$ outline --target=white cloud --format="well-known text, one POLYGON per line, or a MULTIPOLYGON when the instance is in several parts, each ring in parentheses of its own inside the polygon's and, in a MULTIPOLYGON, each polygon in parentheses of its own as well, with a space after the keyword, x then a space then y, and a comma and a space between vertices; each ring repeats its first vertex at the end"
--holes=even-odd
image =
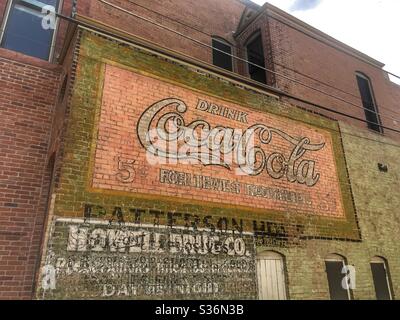
MULTIPOLYGON (((268 2, 290 13, 301 20, 311 25, 335 38, 372 57, 386 64, 385 69, 394 73, 400 76, 400 40, 399 42, 400 23, 398 17, 400 10, 400 0, 324 0, 315 7, 307 10, 298 11, 300 10, 293 11, 293 5, 299 0, 269 0, 268 2)), ((262 0, 252 0, 261 5, 267 2, 262 0)), ((395 81, 400 83, 400 79, 395 81)))
POLYGON ((322 1, 323 0, 295 0, 291 6, 290 9, 290 11, 305 11, 316 8, 322 1))

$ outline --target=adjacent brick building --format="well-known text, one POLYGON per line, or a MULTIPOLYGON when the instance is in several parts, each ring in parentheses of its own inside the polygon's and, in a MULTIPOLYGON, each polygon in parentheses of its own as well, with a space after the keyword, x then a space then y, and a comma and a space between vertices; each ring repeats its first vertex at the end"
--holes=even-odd
POLYGON ((32 20, 32 38, 21 46, 20 31, 25 27, 24 7, 41 12, 38 3, 3 1, 0 5, 2 23, 0 57, 0 107, 3 123, 0 133, 0 299, 63 299, 68 298, 135 299, 187 298, 198 299, 396 299, 400 289, 400 262, 397 244, 399 223, 399 142, 400 114, 398 104, 400 89, 382 69, 383 64, 328 36, 269 4, 261 7, 245 0, 165 1, 62 1, 48 0, 45 4, 56 5, 60 15, 54 34, 51 28, 40 33, 41 20, 32 20), (236 160, 245 131, 254 133, 256 155, 254 166, 236 160), (205 129, 214 144, 192 140, 191 148, 178 152, 171 145, 187 146, 190 132, 184 128, 205 129), (342 277, 355 269, 356 285, 346 289, 341 286, 342 277), (217 140, 230 135, 236 129, 241 129, 238 140, 232 135, 232 147, 218 145, 217 140), (216 153, 205 157, 204 145, 216 153))

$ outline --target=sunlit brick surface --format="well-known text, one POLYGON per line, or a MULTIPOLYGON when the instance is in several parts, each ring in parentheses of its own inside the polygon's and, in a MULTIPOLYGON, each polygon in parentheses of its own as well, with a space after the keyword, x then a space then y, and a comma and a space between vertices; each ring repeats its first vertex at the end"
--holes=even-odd
MULTIPOLYGON (((320 129, 310 127, 304 124, 265 113, 253 111, 240 106, 149 77, 108 65, 105 72, 105 79, 92 184, 94 188, 119 190, 135 193, 170 196, 193 200, 220 203, 285 212, 291 212, 340 217, 344 216, 330 134, 320 129), (214 165, 206 166, 198 162, 194 164, 150 164, 146 156, 146 150, 138 139, 137 125, 141 116, 146 109, 155 103, 166 98, 176 98, 185 102, 187 109, 182 115, 186 125, 196 120, 206 120, 212 127, 221 126, 245 130, 255 124, 263 124, 271 128, 278 129, 297 139, 304 137, 309 138, 311 144, 326 143, 320 150, 307 152, 294 165, 295 172, 302 160, 315 160, 314 177, 319 173, 320 177, 312 187, 296 182, 289 182, 286 174, 281 179, 273 178, 264 170, 258 176, 237 175, 233 165, 230 169, 214 165), (235 110, 248 113, 246 123, 237 121, 196 109, 199 99, 235 110), (197 176, 209 177, 226 180, 228 184, 239 184, 238 189, 226 191, 210 186, 201 188, 193 182, 197 176), (185 173, 192 184, 183 181, 179 183, 164 177, 169 176, 164 169, 185 173)), ((262 144, 256 140, 256 145, 260 145, 265 152, 267 157, 274 153, 281 153, 287 160, 295 146, 274 132, 270 143, 262 144)), ((168 112, 176 112, 176 106, 169 105, 155 116, 152 122, 157 122, 158 118, 168 112)))

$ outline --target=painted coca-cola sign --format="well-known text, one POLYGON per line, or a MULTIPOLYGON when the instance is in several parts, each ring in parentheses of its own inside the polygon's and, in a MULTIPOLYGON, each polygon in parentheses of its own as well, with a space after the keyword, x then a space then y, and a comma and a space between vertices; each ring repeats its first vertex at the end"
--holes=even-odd
POLYGON ((107 189, 137 195, 151 195, 176 199, 185 199, 191 203, 210 203, 239 207, 335 217, 345 217, 331 134, 328 130, 268 113, 268 105, 264 110, 257 110, 144 75, 106 65, 92 177, 92 189, 107 189))
MULTIPOLYGON (((231 171, 236 164, 239 170, 234 171, 239 175, 243 174, 256 177, 264 172, 272 178, 277 179, 286 179, 290 182, 295 182, 312 187, 318 182, 320 175, 316 170, 316 163, 312 158, 312 152, 321 150, 325 146, 325 142, 313 144, 308 137, 294 138, 282 130, 258 123, 250 126, 244 130, 236 128, 217 125, 213 127, 204 119, 193 121, 187 124, 183 115, 189 109, 183 100, 172 98, 168 98, 157 102, 152 105, 142 113, 137 126, 138 139, 149 154, 149 157, 154 156, 154 160, 163 163, 165 159, 173 163, 190 164, 200 163, 206 166, 221 166, 231 171), (268 145, 274 144, 274 140, 279 138, 288 143, 290 153, 286 155, 281 152, 273 152, 268 154, 268 145), (174 111, 169 111, 170 107, 174 107, 174 111)), ((199 99, 196 109, 204 111, 217 105, 199 99)), ((243 119, 243 112, 232 111, 234 120, 239 113, 243 119)))

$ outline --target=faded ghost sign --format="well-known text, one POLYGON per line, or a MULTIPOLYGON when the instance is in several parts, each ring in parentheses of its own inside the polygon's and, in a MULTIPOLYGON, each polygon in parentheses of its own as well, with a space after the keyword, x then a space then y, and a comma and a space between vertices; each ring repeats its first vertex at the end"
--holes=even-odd
POLYGON ((96 152, 94 158, 92 185, 93 189, 105 189, 157 196, 177 197, 193 202, 224 204, 249 208, 337 217, 345 217, 330 133, 292 120, 253 110, 156 79, 108 65, 106 67, 96 152))
POLYGON ((80 219, 56 219, 41 280, 43 285, 38 294, 45 299, 67 298, 128 299, 256 299, 256 282, 254 258, 254 244, 252 236, 231 232, 212 232, 187 228, 156 227, 131 224, 113 225, 101 220, 86 222, 80 219))
MULTIPOLYGON (((230 127, 218 126, 212 127, 206 120, 195 120, 189 123, 185 123, 184 115, 188 109, 184 101, 173 98, 169 98, 156 102, 141 115, 137 127, 139 141, 150 155, 155 157, 156 163, 159 158, 173 163, 190 164, 200 163, 209 166, 220 166, 228 170, 232 170, 232 165, 236 164, 240 170, 235 170, 238 175, 258 176, 265 171, 271 178, 278 179, 286 178, 290 182, 295 182, 312 187, 318 182, 320 174, 315 172, 315 161, 302 158, 306 152, 320 151, 326 143, 311 144, 309 138, 295 138, 280 130, 263 124, 255 124, 243 130, 230 127), (267 153, 261 146, 273 144, 273 136, 279 137, 288 143, 292 148, 289 156, 279 152, 267 153)), ((216 107, 216 113, 219 107, 204 100, 199 100, 196 109, 201 110, 208 110, 210 106, 216 107)), ((245 112, 232 111, 232 118, 237 121, 238 115, 241 122, 246 114, 245 112)))

